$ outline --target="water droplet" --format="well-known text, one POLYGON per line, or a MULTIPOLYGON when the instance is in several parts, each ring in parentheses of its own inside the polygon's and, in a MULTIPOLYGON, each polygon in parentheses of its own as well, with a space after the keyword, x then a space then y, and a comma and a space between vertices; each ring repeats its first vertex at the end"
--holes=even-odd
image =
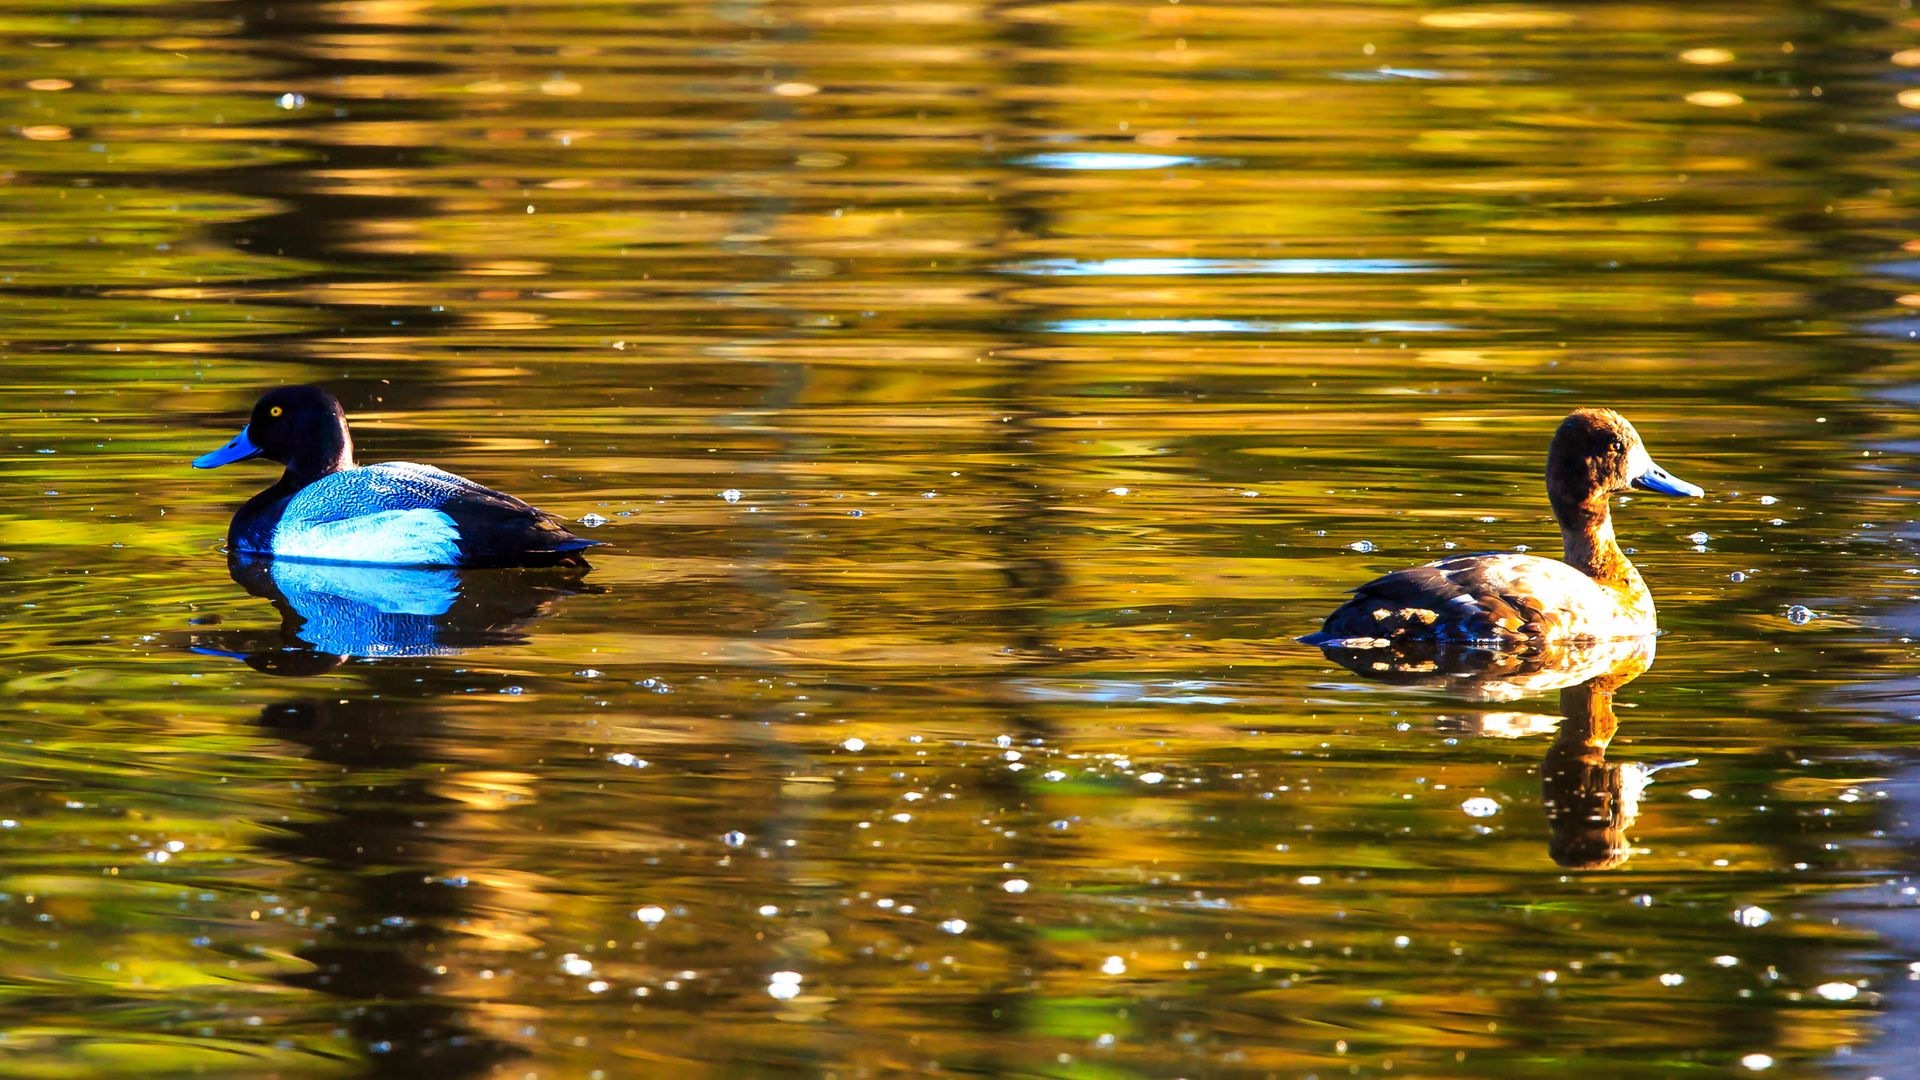
POLYGON ((1002 883, 1002 889, 1008 893, 1017 894, 1025 893, 1029 888, 1029 882, 1019 878, 1011 878, 1002 883))
POLYGON ((608 756, 607 760, 613 763, 632 768, 646 768, 650 764, 646 759, 640 758, 628 752, 617 752, 608 756))
POLYGON ((1101 967, 1102 972, 1109 975, 1120 975, 1126 973, 1127 965, 1122 957, 1115 955, 1106 958, 1101 967))
POLYGON ((1786 611, 1786 618, 1795 625, 1804 625, 1817 617, 1816 613, 1807 607, 1800 605, 1792 605, 1786 611))
POLYGON ((858 737, 851 737, 842 742, 842 747, 850 752, 861 752, 866 746, 865 741, 858 737))
POLYGON ((561 970, 567 974, 577 976, 582 976, 593 973, 594 967, 592 962, 575 954, 571 953, 564 955, 560 963, 561 970))
POLYGON ((947 933, 956 935, 964 933, 968 929, 968 924, 964 919, 952 918, 939 923, 939 928, 947 933))
POLYGON ((1358 540, 1347 545, 1348 548, 1359 553, 1369 553, 1375 550, 1375 546, 1370 541, 1364 540, 1358 540))
POLYGON ((1762 1071, 1771 1067, 1774 1063, 1774 1059, 1769 1055, 1762 1053, 1751 1053, 1744 1056, 1740 1059, 1741 1066, 1753 1071, 1762 1071))
POLYGON ((276 105, 285 110, 296 110, 306 106, 307 100, 303 95, 296 92, 286 92, 279 96, 275 100, 276 105))
POLYGON ((720 498, 730 504, 739 502, 742 497, 742 493, 739 489, 729 488, 718 493, 720 498))
POLYGON ((1735 910, 1733 914, 1734 920, 1744 927, 1755 928, 1764 926, 1772 920, 1772 914, 1765 909, 1757 906, 1745 906, 1735 910))
POLYGON ((578 523, 586 527, 592 528, 596 528, 607 523, 610 519, 597 513, 589 513, 578 519, 578 523))
POLYGON ((740 848, 746 843, 748 838, 746 834, 736 829, 723 834, 721 838, 724 843, 731 848, 740 848))
POLYGON ((1151 785, 1158 784, 1167 779, 1163 773, 1156 771, 1150 771, 1139 776, 1139 780, 1143 783, 1151 785))
POLYGON ((1682 985, 1685 981, 1684 975, 1670 972, 1661 974, 1658 979, 1662 985, 1670 987, 1676 987, 1682 985))
POLYGON ((1461 810, 1469 816, 1478 818, 1492 816, 1500 812, 1500 806, 1496 801, 1487 797, 1475 797, 1464 801, 1461 805, 1461 810))
POLYGON ((1851 1000, 1857 996, 1859 992, 1858 987, 1851 983, 1835 981, 1822 984, 1815 988, 1815 993, 1821 998, 1831 1001, 1846 1001, 1851 1000))
POLYGON ((649 905, 637 909, 632 916, 646 925, 656 925, 663 921, 667 914, 664 908, 656 905, 649 905))

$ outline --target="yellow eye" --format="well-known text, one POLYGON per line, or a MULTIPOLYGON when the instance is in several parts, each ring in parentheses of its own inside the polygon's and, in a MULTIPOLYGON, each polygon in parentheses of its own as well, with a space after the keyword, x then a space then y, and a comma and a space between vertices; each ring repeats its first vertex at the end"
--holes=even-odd
POLYGON ((281 416, 283 412, 283 408, 279 406, 274 406, 270 408, 270 416, 275 417, 281 416))

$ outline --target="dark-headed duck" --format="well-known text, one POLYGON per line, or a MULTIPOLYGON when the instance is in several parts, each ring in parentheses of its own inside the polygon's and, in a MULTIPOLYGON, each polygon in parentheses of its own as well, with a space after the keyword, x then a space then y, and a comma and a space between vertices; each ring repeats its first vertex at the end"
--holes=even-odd
POLYGON ((247 501, 232 519, 227 541, 231 552, 340 563, 448 567, 587 565, 580 551, 597 543, 572 534, 559 519, 520 500, 430 466, 401 461, 356 467, 345 413, 334 396, 318 386, 290 386, 269 391, 257 403, 245 428, 227 445, 193 461, 194 467, 209 469, 259 456, 286 466, 278 482, 247 501))
POLYGON ((1701 497, 1703 490, 1671 475, 1652 461, 1631 423, 1609 409, 1579 409, 1562 421, 1548 450, 1545 486, 1563 537, 1564 562, 1514 552, 1460 556, 1388 574, 1356 589, 1353 598, 1328 617, 1321 631, 1300 640, 1310 644, 1356 648, 1387 646, 1398 640, 1441 640, 1514 643, 1528 640, 1607 639, 1647 635, 1657 631, 1652 596, 1616 541, 1610 518, 1610 497, 1631 488, 1678 496, 1701 497))

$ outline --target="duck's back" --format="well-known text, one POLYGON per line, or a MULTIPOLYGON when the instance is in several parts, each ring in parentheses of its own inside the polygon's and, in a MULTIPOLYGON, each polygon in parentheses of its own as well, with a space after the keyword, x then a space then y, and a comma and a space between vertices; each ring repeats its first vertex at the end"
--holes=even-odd
POLYGON ((1304 640, 1318 644, 1369 644, 1403 638, 1462 641, 1509 641, 1521 639, 1616 638, 1652 632, 1651 604, 1643 614, 1620 593, 1561 561, 1528 555, 1499 553, 1460 556, 1388 574, 1356 589, 1353 598, 1328 617, 1321 632, 1304 640))
POLYGON ((390 462, 334 472, 264 505, 249 504, 235 522, 234 545, 238 550, 334 562, 413 566, 502 566, 578 561, 577 551, 594 544, 570 533, 558 519, 518 499, 433 467, 409 462, 390 462))

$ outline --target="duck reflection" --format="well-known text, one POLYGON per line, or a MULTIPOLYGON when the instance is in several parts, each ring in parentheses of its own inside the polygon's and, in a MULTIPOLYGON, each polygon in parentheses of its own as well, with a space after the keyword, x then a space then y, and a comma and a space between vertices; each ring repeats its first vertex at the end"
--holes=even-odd
POLYGON ((278 640, 266 641, 259 634, 239 631, 198 634, 194 643, 198 651, 241 658, 257 670, 276 675, 310 675, 328 671, 350 658, 451 656, 476 647, 525 643, 527 625, 550 613, 556 601, 581 592, 598 591, 582 582, 586 570, 559 568, 540 570, 465 570, 329 564, 235 554, 228 563, 232 577, 250 593, 269 600, 283 617, 278 640))
POLYGON ((1596 870, 1620 867, 1632 854, 1628 833, 1637 818, 1640 796, 1653 775, 1666 768, 1694 764, 1693 760, 1656 765, 1608 762, 1606 752, 1618 729, 1613 700, 1618 690, 1648 670, 1655 656, 1653 636, 1583 644, 1548 643, 1527 652, 1504 652, 1443 643, 1416 643, 1391 649, 1323 648, 1328 658, 1364 677, 1393 684, 1434 687, 1474 701, 1497 702, 1559 690, 1559 717, 1519 712, 1489 712, 1440 718, 1442 730, 1484 737, 1516 737, 1555 732, 1541 767, 1542 796, 1550 832, 1548 851, 1554 862, 1566 868, 1596 870))

